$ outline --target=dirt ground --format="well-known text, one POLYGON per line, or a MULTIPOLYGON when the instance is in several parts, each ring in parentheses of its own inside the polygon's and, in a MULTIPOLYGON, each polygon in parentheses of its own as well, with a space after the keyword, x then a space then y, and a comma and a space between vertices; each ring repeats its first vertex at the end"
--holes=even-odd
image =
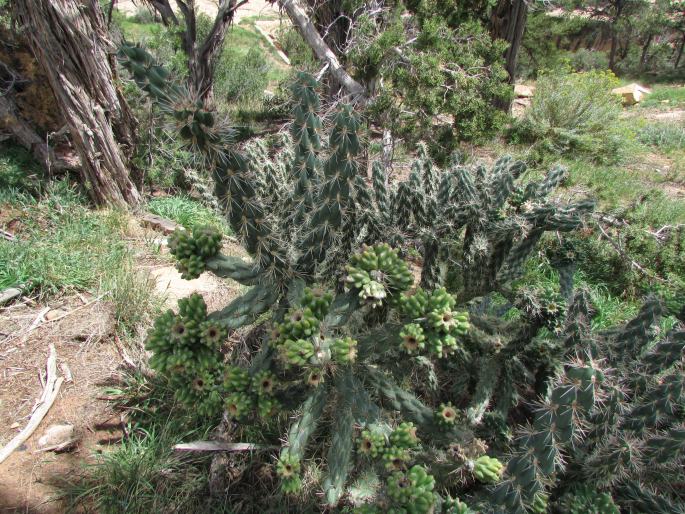
MULTIPOLYGON (((58 374, 65 378, 55 402, 32 436, 0 466, 0 514, 19 513, 53 514, 64 512, 64 506, 54 500, 55 490, 52 484, 83 470, 84 465, 94 462, 97 455, 105 452, 122 437, 126 422, 105 398, 105 387, 119 385, 124 372, 136 358, 136 353, 116 336, 113 306, 106 299, 86 294, 75 294, 43 303, 24 298, 0 309, 0 447, 4 446, 27 424, 34 406, 41 395, 50 345, 55 344, 58 374), (38 451, 38 441, 48 427, 55 424, 73 425, 77 442, 74 448, 67 452, 38 451)), ((178 299, 194 292, 202 293, 211 310, 220 308, 241 291, 238 284, 230 284, 206 273, 194 281, 185 281, 164 257, 141 254, 138 268, 155 278, 157 293, 165 299, 166 306, 174 308, 178 299)), ((131 243, 139 249, 144 247, 142 241, 151 237, 149 231, 139 229, 139 240, 133 239, 131 243)), ((229 243, 223 251, 237 254, 240 248, 229 243)))

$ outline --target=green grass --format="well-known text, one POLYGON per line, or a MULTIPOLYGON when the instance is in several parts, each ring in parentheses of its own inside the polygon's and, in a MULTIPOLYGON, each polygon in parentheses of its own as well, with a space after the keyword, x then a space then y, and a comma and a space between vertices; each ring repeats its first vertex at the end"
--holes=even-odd
POLYGON ((17 193, 29 193, 36 192, 40 185, 39 178, 43 172, 27 151, 21 147, 17 146, 0 143, 0 200, 11 197, 17 193))
POLYGON ((650 123, 639 129, 637 133, 638 141, 645 145, 657 148, 667 153, 677 150, 681 150, 685 149, 685 125, 681 123, 665 123, 650 123))
MULTIPOLYGON (((81 475, 58 484, 61 490, 60 498, 66 502, 68 512, 96 512, 100 514, 114 514, 122 512, 133 514, 142 514, 168 512, 185 513, 199 512, 198 503, 206 494, 207 472, 197 465, 198 461, 207 460, 206 456, 197 456, 174 452, 173 446, 178 440, 176 434, 166 432, 163 426, 144 431, 139 429, 129 438, 123 440, 117 448, 100 456, 97 463, 85 469, 81 475)), ((203 434, 190 434, 200 438, 203 434)))
POLYGON ((124 213, 117 211, 91 211, 79 195, 65 183, 58 183, 51 187, 38 199, 24 194, 17 194, 11 203, 5 198, 4 208, 16 208, 21 227, 17 235, 17 242, 0 241, 0 288, 24 284, 27 291, 41 294, 50 294, 66 290, 85 290, 97 288, 99 278, 108 270, 120 267, 127 256, 128 250, 121 236, 126 224, 124 213))
POLYGON ((134 333, 159 309, 160 303, 150 279, 135 269, 134 251, 125 241, 129 218, 127 213, 117 210, 92 210, 77 188, 66 180, 49 183, 40 181, 37 175, 17 175, 16 170, 32 170, 35 164, 18 150, 5 152, 0 160, 0 179, 5 187, 11 178, 11 187, 0 188, 0 211, 10 215, 1 222, 18 221, 13 227, 17 241, 0 240, 0 290, 10 287, 21 287, 26 295, 35 296, 42 300, 52 296, 84 291, 103 296, 103 300, 113 304, 118 333, 125 335, 134 333))
POLYGON ((152 213, 168 219, 173 220, 187 229, 191 229, 197 226, 204 225, 209 225, 217 228, 221 230, 226 234, 230 234, 230 228, 225 221, 214 211, 205 206, 196 200, 186 196, 170 196, 151 199, 147 205, 148 210, 152 213))
POLYGON ((665 109, 669 109, 675 107, 681 107, 685 106, 685 87, 681 86, 665 85, 655 85, 652 90, 652 93, 646 96, 639 104, 641 108, 652 108, 656 107, 665 109))

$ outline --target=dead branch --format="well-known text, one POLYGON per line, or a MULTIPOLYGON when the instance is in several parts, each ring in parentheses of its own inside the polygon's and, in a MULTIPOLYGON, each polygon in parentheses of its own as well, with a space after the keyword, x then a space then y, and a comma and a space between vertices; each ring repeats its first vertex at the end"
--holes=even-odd
POLYGON ((364 86, 355 80, 343 67, 334 53, 325 42, 314 26, 306 12, 298 0, 279 0, 278 4, 286 13, 307 43, 314 52, 319 61, 323 64, 328 64, 332 76, 347 92, 354 99, 361 100, 365 100, 367 96, 364 86))
POLYGON ((58 394, 63 381, 63 377, 58 377, 56 361, 57 359, 55 347, 51 343, 49 352, 50 351, 47 363, 47 376, 46 383, 37 407, 34 411, 26 427, 18 434, 4 447, 0 451, 0 464, 30 437, 39 425, 53 404, 58 394))

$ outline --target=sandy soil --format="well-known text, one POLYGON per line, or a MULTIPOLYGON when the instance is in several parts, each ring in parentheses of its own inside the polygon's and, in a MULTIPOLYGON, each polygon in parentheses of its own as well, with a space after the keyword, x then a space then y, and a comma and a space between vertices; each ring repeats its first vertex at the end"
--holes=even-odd
MULTIPOLYGON (((244 18, 252 16, 258 16, 262 17, 269 16, 279 16, 279 12, 277 6, 273 3, 262 0, 250 0, 248 3, 242 6, 237 10, 235 20, 237 23, 244 18)), ((129 15, 135 14, 138 10, 139 6, 143 5, 141 1, 127 0, 119 0, 116 5, 117 9, 129 15)), ((210 16, 215 16, 218 8, 218 2, 209 0, 196 0, 197 10, 210 16)))

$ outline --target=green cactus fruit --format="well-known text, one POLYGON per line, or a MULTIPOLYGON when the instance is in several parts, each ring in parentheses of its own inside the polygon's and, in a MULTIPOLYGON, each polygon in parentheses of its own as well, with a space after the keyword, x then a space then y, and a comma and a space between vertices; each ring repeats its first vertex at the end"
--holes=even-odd
POLYGON ((416 319, 424 317, 429 306, 429 296, 420 286, 413 295, 402 295, 399 304, 401 312, 407 317, 411 319, 416 319))
POLYGON ((345 279, 348 284, 358 289, 360 289, 365 285, 372 281, 371 280, 369 273, 361 269, 355 268, 349 265, 346 267, 348 274, 345 279))
POLYGON ((457 324, 458 322, 454 313, 448 308, 444 308, 428 312, 427 321, 431 328, 443 333, 450 333, 457 324))
POLYGON ((249 375, 247 370, 236 366, 229 366, 226 370, 224 376, 224 389, 228 392, 234 393, 235 392, 245 392, 248 390, 250 383, 249 375))
POLYGON ((195 293, 188 297, 180 299, 178 302, 179 308, 179 315, 185 320, 192 320, 199 324, 207 318, 207 306, 201 294, 195 293))
POLYGON ((473 464, 473 474, 480 482, 493 484, 499 481, 504 470, 504 466, 498 459, 483 455, 477 459, 473 464))
POLYGON ((385 468, 387 471, 400 470, 405 468, 410 459, 409 449, 405 448, 391 446, 385 448, 382 454, 382 461, 385 468))
POLYGON ((305 288, 301 303, 303 307, 309 308, 315 317, 321 321, 323 321, 326 315, 328 314, 333 297, 332 293, 326 291, 320 288, 305 288))
POLYGON ((375 459, 383 454, 385 447, 385 437, 380 433, 370 430, 363 430, 361 433, 358 446, 361 453, 375 459))
POLYGON ((276 464, 276 472, 281 479, 288 479, 299 475, 301 468, 300 460, 298 459, 287 452, 283 452, 276 464))
POLYGON ((267 370, 255 374, 252 380, 252 390, 261 397, 264 396, 269 396, 273 395, 276 386, 277 380, 274 374, 267 370))
POLYGON ((359 297, 373 308, 380 307, 387 296, 386 288, 380 283, 372 280, 365 284, 364 284, 359 292, 359 297))
POLYGON ((280 353, 281 357, 286 364, 290 365, 305 366, 313 356, 315 351, 313 343, 309 340, 301 339, 293 340, 288 338, 283 344, 280 349, 280 353))
POLYGON ((197 278, 206 269, 205 262, 218 254, 221 248, 221 242, 222 236, 220 232, 214 228, 209 226, 197 226, 191 232, 178 229, 169 237, 169 247, 172 254, 177 259, 177 267, 181 273, 183 278, 189 279, 197 278))
POLYGON ((319 333, 320 326, 320 322, 314 315, 310 308, 306 307, 302 309, 296 309, 289 311, 288 315, 284 323, 280 325, 281 338, 294 339, 308 338, 319 333))
POLYGON ((233 418, 238 420, 246 416, 253 408, 253 402, 251 397, 247 394, 243 392, 235 392, 228 396, 225 401, 226 412, 233 418))
POLYGON ((332 341, 330 348, 333 360, 341 364, 347 364, 352 363, 355 361, 357 353, 357 341, 349 337, 339 338, 332 341))
POLYGON ((421 326, 415 323, 411 323, 406 325, 405 325, 400 333, 402 340, 401 346, 404 351, 411 355, 415 354, 425 347, 425 337, 424 332, 421 326))
POLYGON ((402 422, 399 426, 395 428, 389 437, 390 445, 399 448, 411 449, 415 447, 419 444, 419 440, 416 427, 410 422, 402 422))
POLYGON ((535 495, 533 502, 531 506, 531 511, 535 514, 546 514, 548 507, 548 497, 544 494, 539 493, 535 495))
POLYGON ((365 504, 357 507, 354 507, 352 511, 354 514, 379 514, 384 511, 379 509, 376 505, 369 504, 365 504))
POLYGON ((298 476, 293 476, 282 480, 280 488, 283 494, 295 494, 301 491, 302 487, 302 479, 298 476))
POLYGON ((388 478, 387 487, 388 496, 395 502, 403 506, 411 509, 410 512, 421 513, 428 513, 432 511, 435 501, 435 497, 433 491, 435 485, 435 481, 433 477, 427 473, 423 467, 416 465, 406 472, 395 472, 388 478))
POLYGON ((443 286, 431 292, 428 302, 428 310, 432 311, 448 309, 452 309, 456 304, 456 299, 450 294, 447 291, 443 286))
POLYGON ((454 499, 448 496, 443 502, 443 514, 475 514, 474 510, 471 510, 467 504, 463 502, 458 499, 454 499))
POLYGON ((572 514, 584 514, 588 513, 595 514, 619 514, 620 510, 614 502, 610 494, 597 491, 594 486, 583 486, 570 493, 564 495, 561 502, 565 512, 572 514))
POLYGON ((443 356, 443 347, 445 336, 435 333, 429 333, 427 337, 426 344, 428 350, 437 356, 443 356))
POLYGON ((459 411, 455 408, 451 402, 445 404, 441 404, 439 408, 434 415, 436 423, 440 426, 448 429, 454 427, 459 419, 459 411))
POLYGON ((279 409, 280 405, 278 401, 271 397, 264 396, 260 396, 257 401, 257 410, 258 414, 262 419, 267 420, 273 416, 279 409))
POLYGON ((217 380, 215 375, 210 371, 206 369, 191 367, 173 376, 171 382, 175 391, 175 396, 179 401, 187 406, 191 407, 199 414, 203 416, 215 416, 220 412, 222 403, 216 385, 217 380))
POLYGON ((413 284, 413 276, 405 262, 400 259, 397 251, 386 244, 380 244, 373 247, 367 247, 361 252, 352 256, 348 265, 346 281, 348 286, 360 290, 360 296, 375 306, 382 304, 387 296, 388 301, 392 304, 399 300, 399 296, 413 284))
POLYGON ((205 345, 214 349, 218 349, 226 338, 228 334, 227 329, 211 321, 202 322, 199 327, 201 332, 201 337, 205 345))

